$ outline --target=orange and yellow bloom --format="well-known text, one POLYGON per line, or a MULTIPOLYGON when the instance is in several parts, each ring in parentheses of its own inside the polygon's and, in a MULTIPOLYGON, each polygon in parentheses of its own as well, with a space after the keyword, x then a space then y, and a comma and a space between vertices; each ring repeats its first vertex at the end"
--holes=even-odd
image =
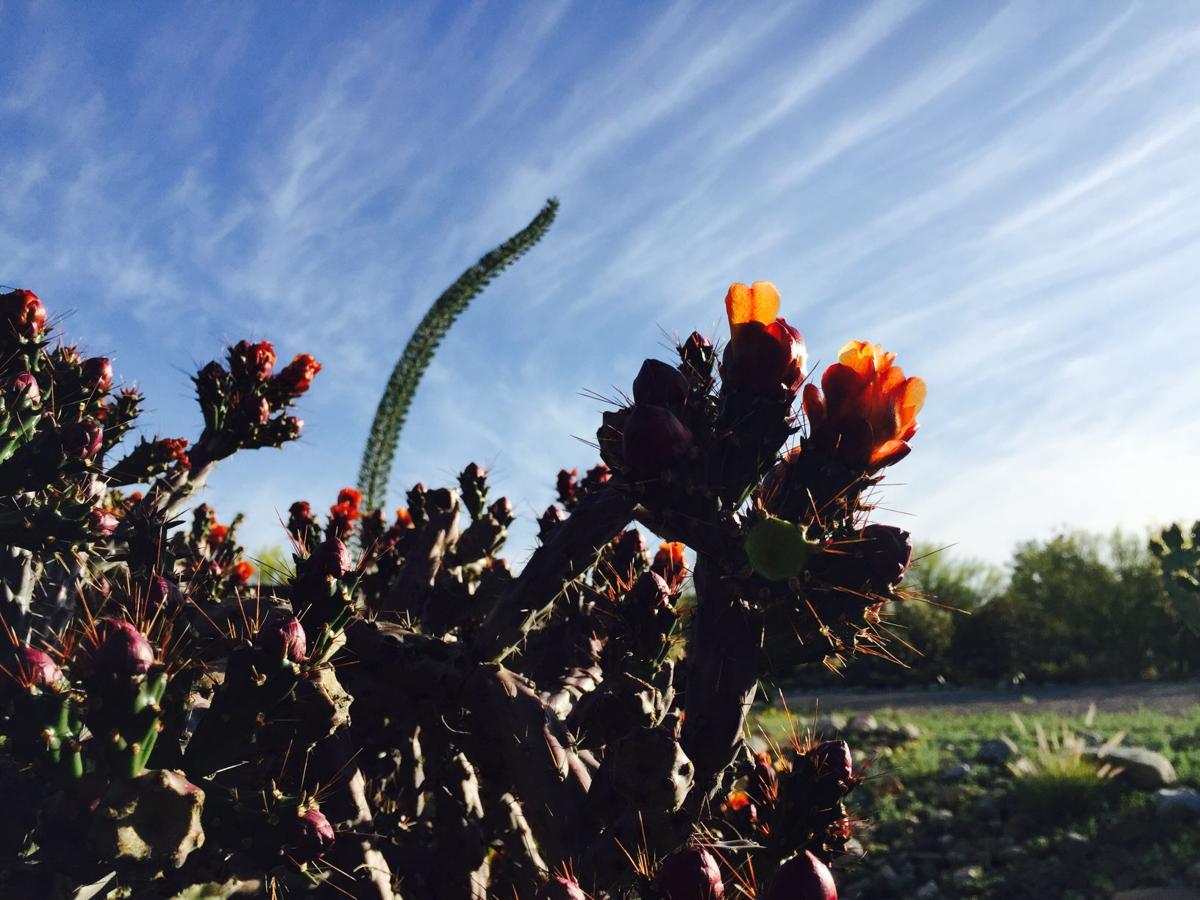
POLYGON ((779 316, 780 294, 771 282, 756 282, 751 285, 736 283, 730 286, 725 301, 731 332, 730 342, 724 354, 721 371, 723 380, 731 386, 762 394, 784 392, 790 396, 798 391, 806 375, 807 351, 801 333, 779 316))
POLYGON ((866 341, 851 341, 840 350, 839 361, 825 370, 820 390, 813 383, 805 387, 803 405, 810 424, 812 440, 849 466, 874 471, 898 461, 910 452, 909 442, 919 427, 916 417, 925 402, 926 386, 921 378, 909 377, 894 363, 896 355, 866 341))

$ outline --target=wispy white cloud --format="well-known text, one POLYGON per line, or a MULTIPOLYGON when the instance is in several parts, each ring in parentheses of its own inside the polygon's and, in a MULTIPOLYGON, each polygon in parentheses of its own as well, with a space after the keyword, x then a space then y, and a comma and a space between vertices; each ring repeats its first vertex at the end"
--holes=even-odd
MULTIPOLYGON (((626 389, 643 355, 664 355, 665 333, 720 327, 722 290, 729 281, 773 277, 817 357, 828 359, 846 336, 881 338, 932 385, 923 429, 887 503, 916 513, 915 530, 992 558, 1056 523, 1143 525, 1200 509, 1200 498, 1177 485, 1178 460, 1196 443, 1197 402, 1175 385, 1200 378, 1200 363, 1188 357, 1156 365, 1170 336, 1199 331, 1200 199, 1189 172, 1197 151, 1200 15, 1153 5, 1046 8, 1018 2, 997 9, 904 1, 859 7, 781 5, 591 8, 563 2, 529 7, 412 5, 355 19, 312 7, 283 14, 267 9, 85 22, 94 38, 68 53, 60 14, 40 6, 5 22, 23 61, 0 85, 0 160, 0 258, 58 308, 78 306, 70 326, 112 342, 124 375, 139 376, 155 404, 152 426, 180 434, 195 426, 185 369, 247 333, 274 338, 283 354, 310 349, 327 365, 305 405, 307 438, 286 452, 237 460, 215 478, 210 499, 227 509, 251 508, 251 543, 278 540, 272 514, 299 494, 317 503, 353 477, 362 438, 387 372, 424 308, 463 267, 529 217, 550 193, 565 201, 559 223, 538 250, 495 284, 450 336, 420 395, 398 461, 397 485, 444 480, 471 457, 490 462, 521 510, 535 514, 549 502, 556 467, 590 465, 598 408, 579 389, 626 389)), ((533 538, 526 524, 515 539, 517 558, 533 538)))

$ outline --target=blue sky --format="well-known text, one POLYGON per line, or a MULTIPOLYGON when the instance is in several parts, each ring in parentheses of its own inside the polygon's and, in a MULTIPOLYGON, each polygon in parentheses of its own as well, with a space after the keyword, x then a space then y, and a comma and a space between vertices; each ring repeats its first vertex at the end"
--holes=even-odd
MULTIPOLYGON (((1058 524, 1129 529, 1200 516, 1200 480, 1192 468, 1200 441, 1200 6, 1186 3, 824 3, 126 4, 0 3, 0 282, 34 288, 88 350, 112 354, 118 374, 149 394, 147 431, 192 436, 200 428, 187 374, 239 337, 271 338, 283 358, 308 350, 326 366, 300 410, 307 427, 301 444, 240 455, 217 472, 206 498, 225 516, 245 509, 250 547, 283 542, 275 513, 299 497, 324 506, 355 476, 366 429, 391 366, 427 305, 468 263, 527 221, 550 194, 564 203, 552 234, 459 320, 423 385, 396 463, 393 501, 413 482, 444 483, 471 458, 492 466, 495 484, 529 518, 549 503, 558 467, 590 465, 600 406, 580 391, 627 389, 642 357, 666 354, 668 336, 698 328, 723 337, 722 296, 730 281, 774 280, 814 359, 827 364, 849 338, 881 341, 930 386, 913 454, 891 472, 884 516, 963 553, 1002 560, 1019 539, 1048 535, 1058 524)), ((520 528, 509 553, 520 562, 534 539, 520 528)))

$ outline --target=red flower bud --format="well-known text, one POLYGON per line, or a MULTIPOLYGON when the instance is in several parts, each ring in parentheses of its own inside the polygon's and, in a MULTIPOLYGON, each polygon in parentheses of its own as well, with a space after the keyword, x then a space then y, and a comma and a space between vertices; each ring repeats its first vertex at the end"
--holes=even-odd
POLYGON ((85 460, 95 457, 103 447, 103 429, 97 422, 90 420, 69 424, 63 429, 61 435, 63 450, 69 458, 85 460))
POLYGON ((636 403, 663 406, 678 406, 683 404, 687 397, 688 385, 686 378, 677 368, 655 359, 646 359, 633 383, 633 396, 636 403))
POLYGON ((42 690, 52 687, 60 682, 63 677, 61 669, 49 655, 41 650, 23 645, 16 648, 14 654, 14 666, 8 668, 19 683, 27 687, 35 687, 42 690))
POLYGON ((269 655, 301 664, 305 659, 307 654, 306 635, 302 625, 297 618, 292 617, 285 619, 275 619, 264 625, 257 635, 257 643, 269 655))
POLYGON ((309 564, 312 571, 321 577, 340 578, 354 571, 354 564, 349 549, 343 541, 335 536, 330 536, 314 548, 309 558, 309 564))
POLYGON ((98 393, 105 393, 111 388, 113 381, 113 370, 110 360, 105 357, 94 357, 85 360, 82 365, 82 379, 85 386, 98 393))
POLYGON ((303 394, 309 389, 314 378, 321 371, 322 367, 310 354, 299 354, 275 377, 275 383, 283 394, 290 398, 298 397, 303 394))
POLYGON ((670 411, 660 406, 639 404, 634 406, 624 425, 622 441, 623 458, 627 468, 638 474, 655 475, 671 467, 682 460, 693 446, 693 438, 689 429, 670 411))
POLYGON ((566 515, 556 504, 550 504, 538 520, 539 530, 539 538, 545 540, 554 529, 560 524, 566 520, 566 515))
POLYGON ((766 894, 765 900, 837 900, 837 890, 832 876, 827 866, 808 850, 784 862, 777 872, 766 894))
POLYGON ((29 340, 35 339, 44 328, 46 320, 46 311, 37 295, 27 290, 16 290, 0 295, 0 328, 4 332, 29 340))
POLYGON ((104 636, 96 652, 95 658, 96 668, 100 673, 122 677, 130 677, 146 673, 154 663, 155 651, 144 635, 132 623, 122 620, 102 620, 101 632, 104 636))
POLYGON ((667 900, 722 900, 725 894, 721 873, 716 859, 708 850, 701 848, 689 848, 677 852, 666 858, 660 867, 655 880, 657 886, 667 900))
POLYGON ((333 828, 326 817, 316 808, 311 808, 299 815, 294 826, 289 849, 292 857, 300 862, 310 862, 320 858, 333 845, 336 836, 333 828))
POLYGON ((357 512, 359 510, 361 502, 361 494, 356 488, 346 487, 339 491, 337 502, 340 504, 346 504, 351 507, 357 512))
POLYGON ((108 510, 98 507, 90 511, 88 519, 88 529, 92 536, 98 538, 108 538, 119 528, 119 520, 108 510))
POLYGON ((6 398, 11 405, 16 406, 23 403, 31 407, 39 404, 41 396, 39 385, 34 375, 26 371, 15 374, 8 379, 5 385, 6 398))
POLYGON ((276 360, 275 351, 271 344, 265 341, 253 344, 243 340, 229 350, 230 371, 237 381, 266 381, 270 376, 276 360))
POLYGON ((571 508, 576 498, 578 469, 568 470, 564 468, 559 471, 556 480, 556 492, 559 503, 566 507, 571 508))
POLYGON ((183 438, 168 438, 159 440, 160 446, 169 458, 177 462, 184 469, 190 469, 191 463, 186 450, 189 444, 188 440, 183 438))

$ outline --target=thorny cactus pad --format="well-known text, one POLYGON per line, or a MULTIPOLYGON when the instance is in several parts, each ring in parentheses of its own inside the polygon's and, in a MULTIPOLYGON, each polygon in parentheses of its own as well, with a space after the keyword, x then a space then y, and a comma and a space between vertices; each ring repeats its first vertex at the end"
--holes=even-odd
POLYGON ((6 650, 0 651, 0 788, 23 802, 4 831, 0 894, 35 897, 104 880, 136 897, 227 896, 243 885, 274 896, 604 898, 836 897, 828 867, 852 836, 846 796, 859 782, 847 744, 798 739, 787 751, 750 752, 745 719, 761 685, 799 665, 836 665, 858 651, 883 652, 880 607, 899 598, 912 547, 905 531, 867 522, 884 469, 909 453, 925 388, 877 345, 852 341, 815 384, 806 384, 808 349, 769 282, 728 289, 729 339, 724 347, 695 332, 680 344, 677 361, 647 360, 598 424, 599 463, 557 473, 555 502, 539 517, 540 545, 517 574, 501 554, 515 513, 479 464, 468 464, 449 487, 413 486, 399 510, 377 509, 355 489, 291 503, 286 524, 296 569, 282 586, 258 586, 237 538, 240 516, 224 522, 194 496, 218 462, 242 450, 283 445, 300 434, 293 408, 322 367, 303 352, 280 370, 271 343, 240 341, 194 376, 203 427, 195 439, 130 438, 142 397, 117 382, 110 362, 52 341, 44 305, 31 291, 0 292, 0 527, 6 650))

